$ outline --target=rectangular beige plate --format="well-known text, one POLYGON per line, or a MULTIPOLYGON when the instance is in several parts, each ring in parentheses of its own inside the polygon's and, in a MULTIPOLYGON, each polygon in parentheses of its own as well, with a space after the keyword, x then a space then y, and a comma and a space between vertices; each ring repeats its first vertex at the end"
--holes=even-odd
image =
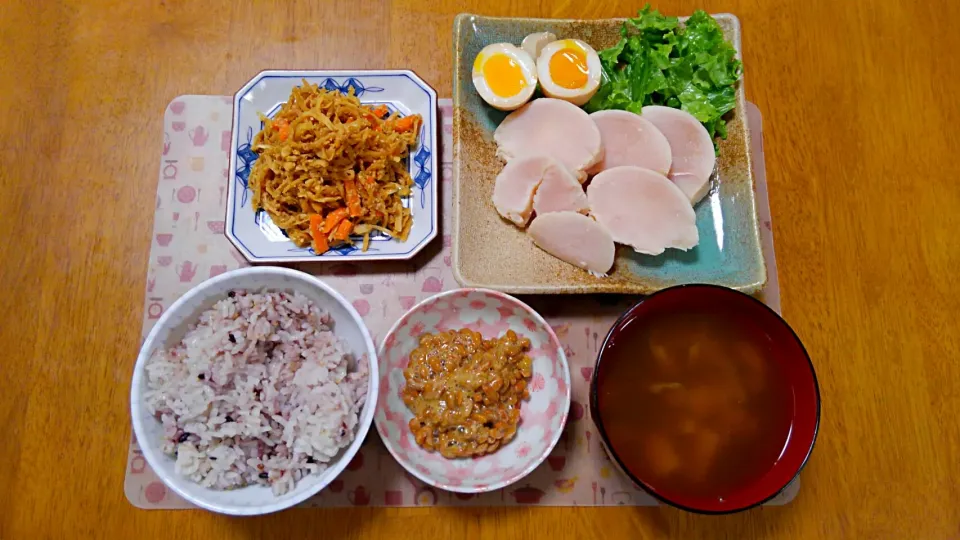
MULTIPOLYGON (((474 56, 485 44, 500 42, 518 43, 526 34, 549 30, 561 38, 580 38, 600 50, 616 43, 623 19, 582 21, 566 20, 494 18, 465 14, 458 16, 454 26, 454 166, 453 267, 456 279, 462 286, 485 287, 512 293, 647 293, 682 283, 713 283, 753 293, 763 287, 767 277, 759 237, 743 83, 737 83, 737 106, 728 125, 729 137, 720 143, 716 184, 710 194, 695 207, 702 243, 688 252, 670 250, 658 257, 641 256, 620 245, 613 271, 607 277, 595 277, 538 249, 524 232, 500 218, 491 202, 494 181, 503 164, 496 156, 493 131, 503 116, 484 104, 476 94, 470 77, 474 56)), ((740 28, 738 18, 729 14, 714 15, 729 40, 740 52, 740 28)))

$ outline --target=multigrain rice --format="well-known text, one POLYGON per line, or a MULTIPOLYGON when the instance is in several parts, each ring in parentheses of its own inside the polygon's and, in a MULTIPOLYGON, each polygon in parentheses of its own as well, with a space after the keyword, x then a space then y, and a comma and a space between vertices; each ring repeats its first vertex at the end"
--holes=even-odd
POLYGON ((146 364, 147 384, 146 407, 164 426, 163 452, 176 458, 176 471, 201 485, 216 489, 232 489, 254 484, 269 485, 276 496, 287 492, 305 475, 322 472, 340 451, 352 442, 367 392, 368 358, 353 358, 342 341, 334 335, 334 321, 300 293, 272 292, 254 293, 237 289, 202 314, 180 343, 168 350, 157 350, 146 364))

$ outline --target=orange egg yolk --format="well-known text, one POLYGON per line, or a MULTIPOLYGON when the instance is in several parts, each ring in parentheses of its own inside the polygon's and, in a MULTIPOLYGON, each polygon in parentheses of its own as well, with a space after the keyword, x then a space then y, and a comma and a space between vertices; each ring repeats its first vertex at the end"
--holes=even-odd
POLYGON ((578 48, 568 47, 558 51, 550 58, 549 65, 549 69, 551 77, 554 83, 561 87, 569 89, 576 89, 584 87, 588 80, 588 69, 586 56, 584 52, 578 48))
POLYGON ((512 58, 504 54, 496 54, 487 59, 483 65, 483 77, 494 94, 503 97, 510 97, 518 94, 527 84, 521 66, 512 58))

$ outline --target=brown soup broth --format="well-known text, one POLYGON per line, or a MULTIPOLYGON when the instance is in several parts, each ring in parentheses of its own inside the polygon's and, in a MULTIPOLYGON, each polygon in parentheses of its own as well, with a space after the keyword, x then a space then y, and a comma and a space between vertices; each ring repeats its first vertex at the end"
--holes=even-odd
POLYGON ((597 376, 597 402, 606 437, 627 470, 664 496, 722 499, 727 493, 755 481, 768 472, 780 458, 791 429, 794 408, 792 392, 773 353, 768 335, 747 317, 701 311, 681 311, 630 322, 607 345, 597 376))

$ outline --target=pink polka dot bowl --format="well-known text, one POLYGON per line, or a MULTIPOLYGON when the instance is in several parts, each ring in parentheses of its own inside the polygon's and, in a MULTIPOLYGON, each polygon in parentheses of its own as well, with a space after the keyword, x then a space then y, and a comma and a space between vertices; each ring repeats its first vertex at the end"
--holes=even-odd
POLYGON ((561 436, 571 403, 570 372, 564 351, 554 331, 539 314, 518 299, 496 291, 470 288, 445 292, 426 299, 411 309, 396 322, 385 337, 378 354, 380 378, 378 406, 374 416, 374 423, 387 449, 410 474, 432 486, 459 493, 479 493, 500 489, 521 479, 538 467, 550 453, 561 436), (430 452, 417 445, 408 425, 413 416, 400 397, 405 383, 403 369, 407 366, 410 353, 418 346, 420 335, 462 328, 478 331, 486 340, 496 338, 511 330, 531 340, 532 375, 528 383, 531 398, 521 404, 521 420, 515 437, 494 453, 475 458, 448 459, 435 452, 430 452))

